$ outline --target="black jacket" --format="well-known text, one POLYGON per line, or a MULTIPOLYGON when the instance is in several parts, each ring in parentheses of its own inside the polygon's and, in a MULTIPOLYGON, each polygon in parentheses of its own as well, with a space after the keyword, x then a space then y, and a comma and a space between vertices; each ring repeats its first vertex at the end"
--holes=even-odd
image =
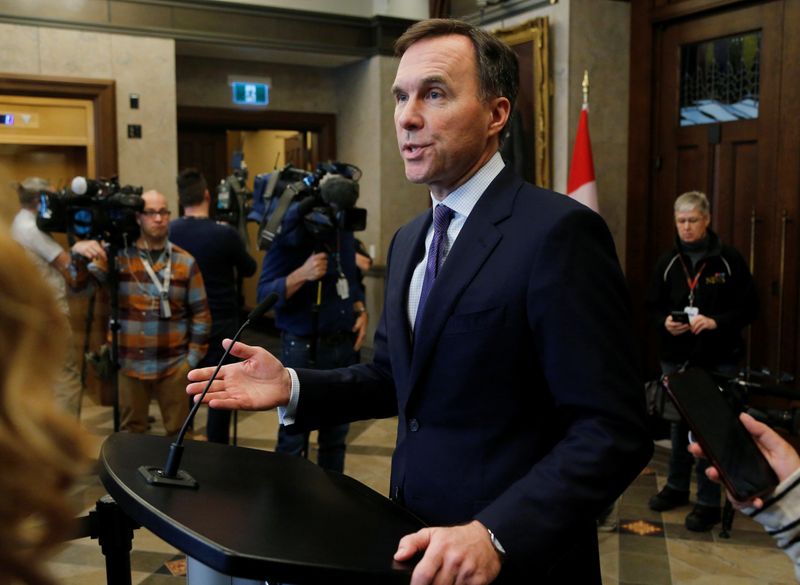
POLYGON ((717 235, 709 229, 708 233, 709 243, 707 253, 693 266, 689 257, 683 252, 677 235, 674 248, 661 257, 657 263, 647 296, 647 305, 654 324, 660 332, 660 360, 681 363, 689 361, 691 365, 713 368, 721 364, 736 363, 742 355, 744 347, 741 331, 756 318, 757 310, 757 299, 754 282, 747 265, 737 250, 722 243, 717 235), (663 324, 671 311, 681 311, 688 305, 689 287, 684 265, 692 278, 703 268, 695 292, 694 304, 701 314, 714 319, 718 325, 715 330, 707 330, 695 335, 689 332, 676 336, 671 335, 663 324))

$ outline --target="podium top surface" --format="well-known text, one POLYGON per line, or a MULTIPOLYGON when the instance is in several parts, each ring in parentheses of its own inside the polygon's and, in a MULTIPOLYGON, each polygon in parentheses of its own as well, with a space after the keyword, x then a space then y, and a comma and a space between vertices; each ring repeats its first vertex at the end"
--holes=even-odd
POLYGON ((348 476, 324 470, 304 459, 266 451, 202 442, 186 441, 180 469, 192 475, 200 485, 193 489, 149 485, 137 469, 141 466, 163 467, 170 445, 168 438, 117 432, 105 441, 100 454, 101 479, 106 489, 128 516, 191 557, 224 574, 251 579, 273 579, 299 585, 319 583, 409 583, 412 566, 395 562, 392 557, 400 538, 425 526, 421 521, 386 498, 348 476))

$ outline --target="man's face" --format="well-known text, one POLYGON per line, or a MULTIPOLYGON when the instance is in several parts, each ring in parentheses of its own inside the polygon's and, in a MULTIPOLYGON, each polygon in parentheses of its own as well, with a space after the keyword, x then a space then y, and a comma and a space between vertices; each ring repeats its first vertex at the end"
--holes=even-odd
POLYGON ((688 211, 679 211, 675 213, 675 219, 676 227, 680 240, 685 243, 692 243, 700 241, 705 237, 707 228, 710 222, 710 216, 703 213, 697 209, 688 211))
POLYGON ((141 230, 144 235, 153 240, 166 240, 169 227, 169 210, 168 210, 165 197, 161 194, 155 191, 148 191, 142 195, 144 202, 144 208, 143 212, 137 214, 138 219, 141 230))
POLYGON ((395 122, 398 144, 405 166, 406 177, 412 182, 427 184, 436 198, 440 200, 471 177, 497 151, 497 137, 508 116, 509 104, 507 98, 495 98, 483 103, 479 96, 479 86, 474 49, 470 39, 461 35, 450 35, 420 40, 409 47, 401 59, 392 90, 395 97, 395 122))

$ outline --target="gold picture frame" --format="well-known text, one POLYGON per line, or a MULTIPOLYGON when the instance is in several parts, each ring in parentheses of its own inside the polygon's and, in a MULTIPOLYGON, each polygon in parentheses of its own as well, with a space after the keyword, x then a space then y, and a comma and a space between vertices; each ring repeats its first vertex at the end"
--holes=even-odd
POLYGON ((520 85, 516 107, 518 119, 510 121, 511 139, 515 139, 514 134, 521 134, 522 142, 515 150, 522 159, 514 164, 525 179, 541 187, 552 188, 551 149, 551 108, 552 86, 549 61, 549 22, 547 17, 540 17, 513 27, 495 30, 493 34, 510 46, 518 56, 520 69, 520 85))

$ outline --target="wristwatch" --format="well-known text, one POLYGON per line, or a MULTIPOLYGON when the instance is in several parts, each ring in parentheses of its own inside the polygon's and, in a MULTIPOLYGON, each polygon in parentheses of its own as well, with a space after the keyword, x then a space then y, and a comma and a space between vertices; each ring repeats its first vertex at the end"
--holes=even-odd
POLYGON ((489 535, 491 543, 495 550, 500 554, 501 558, 504 558, 506 554, 505 550, 501 544, 492 531, 493 530, 486 528, 489 535))

